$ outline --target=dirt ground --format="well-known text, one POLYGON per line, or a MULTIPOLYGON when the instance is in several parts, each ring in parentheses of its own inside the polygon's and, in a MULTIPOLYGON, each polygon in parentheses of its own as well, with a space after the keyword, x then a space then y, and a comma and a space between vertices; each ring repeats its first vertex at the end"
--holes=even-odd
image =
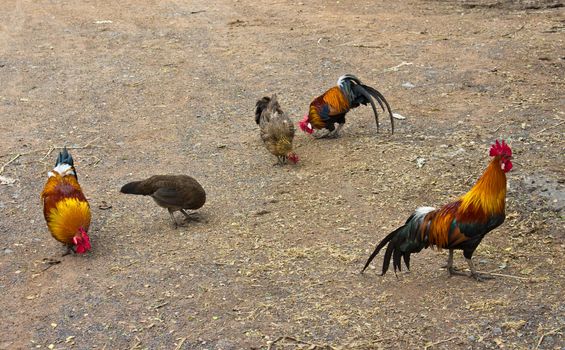
MULTIPOLYGON (((564 349, 565 305, 563 297, 565 252, 563 210, 565 199, 564 131, 565 19, 561 1, 454 1, 282 0, 270 3, 249 0, 187 1, 54 1, 6 0, 0 13, 0 167, 0 313, 0 349, 103 349, 564 349), (480 270, 497 273, 496 279, 481 283, 465 277, 448 278, 442 268, 448 253, 428 249, 412 257, 412 271, 379 276, 382 255, 364 275, 358 274, 377 241, 405 220, 418 205, 442 205, 467 191, 488 165, 488 146, 498 137, 509 140, 515 155, 514 169, 508 174, 507 221, 487 236, 473 256, 480 270), (311 99, 332 86, 343 73, 353 73, 385 94, 395 112, 405 116, 391 136, 389 119, 382 117, 378 135, 370 107, 351 111, 341 139, 315 140, 299 132, 294 143, 302 161, 296 166, 278 167, 261 143, 252 113, 257 98, 277 92, 283 108, 297 121, 304 114, 311 99), (71 146, 80 181, 93 209, 91 253, 61 257, 65 249, 48 234, 38 197, 61 146, 71 146), (199 180, 207 191, 209 200, 200 212, 201 219, 174 230, 167 213, 148 198, 119 194, 121 184, 160 173, 188 174, 199 180), (59 265, 47 265, 46 259, 61 260, 59 265)), ((465 269, 466 263, 458 251, 455 264, 465 269)))

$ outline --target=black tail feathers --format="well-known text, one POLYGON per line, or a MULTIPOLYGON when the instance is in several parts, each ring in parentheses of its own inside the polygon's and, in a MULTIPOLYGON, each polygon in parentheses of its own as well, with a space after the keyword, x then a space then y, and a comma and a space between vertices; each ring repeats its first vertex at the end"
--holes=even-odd
POLYGON ((374 97, 384 112, 385 110, 385 105, 386 107, 386 111, 388 112, 391 122, 391 133, 394 134, 394 117, 390 106, 388 102, 384 96, 377 90, 372 87, 366 85, 362 85, 369 94, 374 97))
POLYGON ((340 81, 352 81, 359 85, 362 84, 359 78, 352 74, 345 74, 339 78, 338 80, 338 84, 339 86, 340 81))
POLYGON ((394 238, 397 233, 402 227, 401 227, 387 235, 376 247, 372 254, 370 256, 365 264, 363 270, 360 272, 363 273, 384 246, 388 244, 387 250, 385 254, 385 258, 383 262, 383 271, 382 275, 384 275, 388 269, 390 261, 390 256, 392 253, 392 245, 388 243, 394 238))
POLYGON ((74 166, 74 162, 72 157, 70 153, 68 151, 66 147, 64 147, 62 151, 59 153, 55 166, 59 165, 60 164, 67 164, 73 166, 74 166))
POLYGON ((257 101, 256 106, 255 116, 255 120, 258 125, 261 123, 261 116, 266 109, 269 116, 266 117, 266 121, 269 121, 272 115, 276 113, 283 114, 283 113, 278 102, 277 96, 278 95, 274 94, 270 97, 265 96, 262 99, 257 101))
POLYGON ((266 96, 256 102, 255 118, 256 124, 260 125, 260 118, 262 113, 268 106, 271 99, 271 98, 266 96))
POLYGON ((394 121, 393 114, 389 105, 385 98, 380 92, 373 88, 369 86, 361 84, 352 86, 352 91, 356 97, 354 103, 354 104, 365 104, 370 103, 373 110, 377 127, 377 131, 379 130, 379 126, 378 111, 372 99, 376 100, 379 105, 383 111, 387 111, 389 114, 391 122, 391 132, 394 133, 394 121))
POLYGON ((406 232, 405 231, 408 227, 405 224, 389 234, 378 244, 373 252, 368 259, 361 273, 363 273, 372 261, 385 246, 387 246, 384 257, 381 275, 385 275, 388 270, 392 258, 394 271, 401 271, 401 263, 402 257, 408 270, 410 269, 410 256, 413 251, 403 251, 400 246, 405 243, 405 239, 402 239, 406 232))

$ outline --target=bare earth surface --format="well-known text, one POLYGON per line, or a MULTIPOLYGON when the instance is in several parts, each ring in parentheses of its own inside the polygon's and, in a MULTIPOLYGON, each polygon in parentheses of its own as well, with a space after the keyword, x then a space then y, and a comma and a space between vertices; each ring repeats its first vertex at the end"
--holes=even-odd
MULTIPOLYGON (((0 348, 5 349, 476 349, 563 349, 565 332, 564 263, 565 144, 564 139, 565 18, 562 3, 553 1, 367 1, 278 1, 271 4, 251 0, 185 1, 5 1, 0 12, 0 167, 0 259, 0 348), (506 222, 487 236, 474 255, 479 270, 497 273, 496 279, 481 283, 465 277, 446 278, 446 251, 426 250, 412 257, 412 271, 379 276, 382 255, 364 275, 358 274, 377 241, 404 221, 418 205, 440 206, 469 190, 488 164, 488 146, 497 138, 509 139, 515 155, 514 169, 509 175, 506 222), (310 101, 329 87, 344 73, 353 73, 385 94, 394 111, 406 117, 391 136, 389 119, 382 117, 378 135, 370 108, 360 108, 349 114, 341 139, 316 141, 299 132, 294 142, 302 163, 279 168, 261 143, 252 115, 256 99, 277 92, 283 108, 297 121, 306 111, 310 101), (71 146, 80 181, 93 209, 91 253, 61 257, 64 247, 50 237, 42 216, 39 194, 61 146, 71 146), (166 212, 146 197, 121 195, 119 189, 123 183, 161 173, 188 174, 199 180, 208 192, 208 201, 200 212, 200 221, 191 221, 175 231, 166 212), (47 259, 61 260, 61 264, 49 265, 47 259)), ((456 265, 467 268, 460 252, 456 253, 456 265)))

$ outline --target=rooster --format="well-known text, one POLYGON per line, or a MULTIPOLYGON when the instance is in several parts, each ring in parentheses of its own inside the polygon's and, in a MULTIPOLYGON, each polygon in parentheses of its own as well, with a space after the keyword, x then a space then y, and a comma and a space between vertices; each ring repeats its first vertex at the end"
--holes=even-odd
POLYGON ((49 231, 54 238, 67 246, 66 255, 73 251, 79 254, 84 253, 91 249, 90 239, 87 233, 91 222, 91 214, 89 204, 79 184, 73 158, 65 147, 59 154, 54 169, 48 173, 48 179, 41 194, 41 198, 43 202, 43 212, 49 231))
POLYGON ((364 85, 355 75, 347 74, 340 77, 337 82, 337 86, 332 87, 323 94, 312 101, 309 108, 309 111, 299 123, 301 130, 309 134, 313 133, 315 129, 327 129, 328 133, 320 137, 338 137, 341 129, 345 123, 345 115, 352 109, 357 107, 361 104, 365 105, 370 103, 374 113, 378 132, 379 126, 378 113, 373 98, 377 101, 383 111, 387 110, 390 116, 392 128, 392 133, 394 133, 394 116, 388 103, 382 94, 371 86, 364 85), (334 127, 337 122, 338 128, 334 127))
POLYGON ((472 259, 473 253, 486 234, 502 224, 505 218, 506 175, 512 168, 512 152, 510 148, 504 141, 498 141, 490 147, 490 154, 493 158, 484 173, 471 190, 457 200, 437 209, 430 207, 420 207, 409 217, 405 224, 386 236, 377 246, 368 259, 362 271, 366 269, 382 248, 388 244, 384 257, 381 276, 387 272, 392 256, 394 270, 401 270, 401 259, 402 257, 408 270, 410 266, 410 255, 430 246, 450 250, 446 267, 448 275, 459 274, 453 267, 453 253, 455 249, 462 250, 471 271, 471 276, 478 280, 493 277, 480 275, 475 269, 472 259))
POLYGON ((185 175, 156 175, 144 180, 131 182, 126 184, 121 188, 120 192, 127 194, 144 195, 150 195, 158 205, 168 210, 174 226, 176 229, 178 225, 173 213, 179 211, 189 220, 191 215, 184 209, 199 209, 205 204, 206 198, 206 193, 200 184, 192 177, 185 175))
POLYGON ((295 164, 299 161, 299 157, 293 152, 293 141, 295 130, 293 123, 288 116, 282 111, 278 102, 276 94, 271 97, 264 97, 256 102, 255 119, 256 123, 260 126, 260 130, 261 138, 269 151, 279 159, 277 164, 282 165, 286 163, 288 158, 295 164))

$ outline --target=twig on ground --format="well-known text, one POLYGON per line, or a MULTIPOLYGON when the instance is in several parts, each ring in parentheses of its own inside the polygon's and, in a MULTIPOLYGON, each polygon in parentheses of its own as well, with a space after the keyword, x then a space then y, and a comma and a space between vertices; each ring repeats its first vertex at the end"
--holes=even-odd
POLYGON ((375 45, 359 44, 352 44, 347 46, 362 48, 382 48, 385 46, 375 45))
POLYGON ((504 277, 512 278, 522 280, 529 280, 531 279, 527 277, 523 277, 506 274, 496 273, 485 273, 487 274, 495 276, 504 277))
POLYGON ((525 25, 521 25, 519 28, 511 32, 501 35, 501 37, 509 37, 515 34, 525 28, 525 25))
POLYGON ((182 346, 186 340, 186 336, 185 338, 180 339, 180 341, 178 345, 176 346, 175 350, 180 350, 182 346))
POLYGON ((562 121, 552 126, 551 126, 544 128, 541 130, 535 133, 534 135, 538 135, 548 130, 552 129, 565 123, 565 119, 564 121, 562 121))
POLYGON ((44 258, 46 259, 43 259, 43 263, 48 265, 42 269, 42 271, 46 271, 47 270, 55 265, 59 264, 62 262, 59 260, 52 259, 48 258, 44 258))
POLYGON ((531 279, 527 277, 513 276, 515 275, 497 273, 496 271, 500 271, 502 270, 501 268, 497 268, 497 269, 486 272, 477 271, 479 272, 477 273, 481 273, 494 276, 505 277, 523 280, 529 280, 531 279))
MULTIPOLYGON (((46 151, 48 152, 42 157, 42 161, 46 159, 55 149, 61 149, 64 147, 54 146, 48 149, 40 149, 28 151, 29 152, 18 153, 14 156, 8 162, 4 163, 0 169, 0 173, 1 175, 7 166, 22 156, 34 153, 46 151)), ((94 145, 91 144, 96 141, 101 137, 98 137, 81 146, 70 146, 66 149, 83 149, 91 147, 96 147, 101 148, 104 146, 94 145)))
POLYGON ((169 304, 169 301, 165 301, 167 302, 164 302, 160 304, 154 306, 154 309, 158 309, 163 307, 169 304))
POLYGON ((454 339, 458 339, 457 338, 456 336, 450 338, 442 340, 432 343, 429 344, 424 347, 424 350, 428 350, 430 348, 443 343, 448 342, 454 339))
MULTIPOLYGON (((71 146, 65 148, 69 149, 84 149, 90 147, 91 147, 92 143, 93 143, 99 139, 101 137, 97 137, 92 140, 86 143, 85 145, 81 146, 71 146)), ((42 159, 42 160, 47 158, 55 149, 61 149, 65 147, 65 146, 52 146, 45 155, 42 159)), ((101 146, 94 146, 97 147, 103 147, 101 146)))
POLYGON ((325 37, 320 37, 317 41, 317 46, 324 48, 326 48, 325 46, 320 44, 321 42, 324 38, 325 37))
POLYGON ((371 43, 363 44, 365 43, 346 42, 338 45, 337 46, 337 47, 346 46, 350 47, 369 48, 382 48, 386 46, 385 44, 371 43))
POLYGON ((563 325, 559 327, 552 330, 541 335, 539 340, 535 348, 536 349, 538 349, 541 345, 545 337, 549 335, 554 334, 561 330, 561 329, 565 328, 565 325, 563 325))
POLYGON ((393 67, 388 68, 384 69, 384 72, 393 71, 398 71, 399 69, 400 68, 407 65, 413 65, 413 62, 408 62, 404 61, 399 64, 393 67))
POLYGON ((19 153, 11 159, 9 161, 2 165, 2 167, 0 169, 0 174, 2 174, 6 166, 7 166, 11 163, 16 160, 23 155, 20 153, 19 153))
POLYGON ((337 349, 329 345, 320 345, 303 341, 293 337, 285 336, 281 336, 269 343, 268 350, 272 350, 276 343, 285 340, 300 344, 307 345, 311 346, 308 348, 314 350, 319 348, 321 349, 326 348, 333 349, 337 349))

